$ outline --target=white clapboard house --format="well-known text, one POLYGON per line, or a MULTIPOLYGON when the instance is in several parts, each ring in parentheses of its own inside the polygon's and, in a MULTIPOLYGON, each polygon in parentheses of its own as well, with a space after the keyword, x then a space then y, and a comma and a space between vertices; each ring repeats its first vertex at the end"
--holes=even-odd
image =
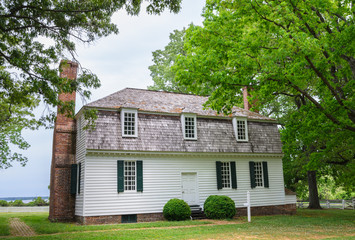
POLYGON ((185 200, 189 205, 202 208, 206 198, 211 195, 227 195, 235 201, 238 215, 245 214, 246 193, 250 190, 252 214, 290 214, 296 210, 296 196, 285 194, 283 175, 281 143, 276 121, 251 111, 235 107, 231 115, 225 116, 209 109, 204 109, 202 105, 206 102, 207 98, 201 96, 127 88, 84 106, 76 115, 77 138, 76 145, 76 162, 73 166, 72 179, 72 194, 75 194, 75 215, 78 221, 86 224, 101 223, 134 222, 161 220, 164 205, 169 199, 176 198, 185 200), (98 109, 98 117, 96 121, 96 128, 92 131, 84 130, 85 122, 83 115, 84 109, 98 109))

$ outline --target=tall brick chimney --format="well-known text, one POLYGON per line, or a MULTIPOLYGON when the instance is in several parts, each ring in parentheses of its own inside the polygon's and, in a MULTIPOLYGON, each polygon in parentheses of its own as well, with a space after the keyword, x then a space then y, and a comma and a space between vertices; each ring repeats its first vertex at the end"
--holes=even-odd
MULTIPOLYGON (((54 221, 72 221, 75 217, 75 196, 70 193, 71 164, 75 163, 76 124, 74 119, 66 117, 65 114, 60 113, 57 109, 57 118, 55 123, 53 139, 53 147, 51 168, 50 191, 50 203, 49 220, 54 221)), ((76 80, 78 63, 66 60, 62 60, 60 64, 60 77, 69 79, 74 81, 76 80)), ((75 101, 76 93, 60 93, 58 97, 61 101, 75 101)))
MULTIPOLYGON (((249 110, 251 109, 253 105, 248 101, 248 97, 250 97, 250 94, 248 92, 248 87, 246 86, 244 87, 243 88, 243 98, 244 108, 245 110, 249 110)), ((254 113, 255 112, 259 113, 259 111, 254 109, 254 113)), ((253 102, 255 105, 256 100, 253 102)))
POLYGON ((248 87, 246 86, 244 87, 243 88, 243 97, 244 109, 246 110, 250 110, 251 106, 251 105, 248 100, 248 96, 250 96, 250 94, 248 94, 248 87))

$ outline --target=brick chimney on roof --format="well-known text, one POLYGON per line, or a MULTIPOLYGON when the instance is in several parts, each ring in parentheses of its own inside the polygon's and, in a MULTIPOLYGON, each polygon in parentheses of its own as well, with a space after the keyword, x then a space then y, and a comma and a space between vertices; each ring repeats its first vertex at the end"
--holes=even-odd
MULTIPOLYGON (((248 92, 248 87, 246 86, 244 87, 243 88, 243 98, 244 108, 245 110, 249 110, 254 106, 248 101, 248 97, 250 97, 250 94, 248 92)), ((253 111, 259 113, 258 109, 253 111)), ((255 101, 254 102, 255 104, 255 101)))
POLYGON ((246 110, 250 110, 251 106, 251 105, 248 100, 248 96, 250 96, 250 94, 248 94, 248 87, 246 86, 244 87, 243 88, 243 97, 244 109, 246 110))
MULTIPOLYGON (((70 193, 71 164, 75 164, 76 126, 75 119, 70 118, 63 114, 59 113, 58 108, 57 113, 57 118, 55 123, 53 139, 53 147, 51 168, 50 191, 50 203, 49 220, 54 221, 72 221, 75 217, 75 196, 70 193)), ((76 80, 78 63, 66 60, 62 60, 60 64, 60 77, 69 79, 74 81, 76 80)), ((61 101, 75 101, 76 93, 72 92, 73 93, 60 93, 58 97, 61 101)))

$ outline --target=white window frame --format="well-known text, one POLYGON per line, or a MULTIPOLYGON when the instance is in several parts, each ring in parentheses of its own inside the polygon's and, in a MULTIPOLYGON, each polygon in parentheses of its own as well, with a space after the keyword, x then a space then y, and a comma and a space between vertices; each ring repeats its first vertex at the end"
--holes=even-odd
POLYGON ((264 178, 263 180, 264 175, 263 170, 263 166, 262 162, 254 162, 254 171, 255 183, 255 187, 258 188, 263 188, 264 186, 264 178))
POLYGON ((248 139, 248 131, 247 118, 237 117, 236 117, 232 119, 234 131, 236 139, 239 142, 246 142, 250 141, 248 139), (238 121, 240 121, 244 122, 245 128, 245 139, 243 139, 239 138, 238 131, 239 131, 238 126, 238 121))
POLYGON ((221 171, 222 185, 222 189, 231 189, 232 187, 232 179, 230 178, 232 178, 231 174, 232 176, 231 171, 231 166, 230 162, 221 162, 221 171), (222 181, 224 180, 223 175, 223 170, 224 166, 222 165, 228 165, 228 170, 229 180, 228 178, 229 182, 229 187, 227 186, 224 185, 226 184, 222 181))
MULTIPOLYGON (((136 161, 125 160, 124 163, 124 192, 136 192, 137 190, 137 165, 136 161), (128 185, 126 184, 127 180, 127 179, 125 178, 130 176, 126 176, 126 163, 128 166, 128 163, 134 163, 134 171, 131 171, 134 175, 134 185, 128 185), (133 187, 134 189, 128 189, 129 186, 132 188, 133 187)), ((132 176, 133 176, 133 175, 129 175, 132 176)))
POLYGON ((181 116, 182 130, 183 136, 185 140, 197 140, 197 118, 196 114, 182 114, 181 116), (186 118, 193 118, 194 120, 194 126, 193 124, 194 130, 194 137, 190 137, 186 136, 186 118))
POLYGON ((135 109, 122 109, 121 112, 121 123, 122 137, 138 137, 138 111, 135 109), (125 134, 125 113, 130 113, 135 115, 134 130, 134 134, 125 134))

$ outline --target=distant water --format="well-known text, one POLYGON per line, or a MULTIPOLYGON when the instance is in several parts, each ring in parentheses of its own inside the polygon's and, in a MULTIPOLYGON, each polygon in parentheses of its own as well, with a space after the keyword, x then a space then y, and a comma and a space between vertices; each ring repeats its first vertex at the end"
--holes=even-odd
MULTIPOLYGON (((4 200, 8 202, 17 200, 21 200, 25 203, 28 203, 32 201, 38 197, 38 196, 34 197, 0 197, 0 200, 4 200)), ((49 196, 42 196, 40 197, 46 201, 48 201, 49 196)))

